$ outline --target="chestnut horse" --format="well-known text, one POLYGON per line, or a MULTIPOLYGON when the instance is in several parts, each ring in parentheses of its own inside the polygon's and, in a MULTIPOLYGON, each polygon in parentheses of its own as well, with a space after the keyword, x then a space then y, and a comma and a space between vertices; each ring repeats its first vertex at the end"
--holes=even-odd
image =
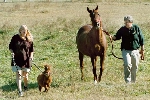
POLYGON ((98 79, 99 83, 101 80, 102 73, 104 69, 104 63, 106 52, 107 46, 107 42, 105 34, 103 33, 102 24, 100 17, 100 15, 98 13, 98 7, 97 5, 96 9, 90 10, 87 6, 87 10, 90 14, 90 16, 92 23, 92 25, 88 24, 90 25, 85 25, 81 27, 78 31, 76 38, 77 48, 78 48, 80 64, 81 74, 81 78, 83 81, 83 59, 84 55, 86 55, 90 57, 91 59, 92 65, 93 67, 94 81, 96 84, 97 82, 96 65, 97 57, 100 56, 100 73, 98 79))

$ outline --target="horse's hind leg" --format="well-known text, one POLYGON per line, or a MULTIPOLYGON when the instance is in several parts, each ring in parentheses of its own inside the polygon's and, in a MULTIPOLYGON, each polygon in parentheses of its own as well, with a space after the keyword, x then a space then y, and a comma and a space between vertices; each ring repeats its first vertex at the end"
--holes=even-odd
POLYGON ((81 76, 81 80, 83 80, 83 76, 84 78, 83 73, 83 59, 84 55, 79 51, 79 56, 80 64, 81 76))
POLYGON ((91 57, 91 60, 93 68, 94 79, 95 85, 97 82, 97 78, 96 69, 96 65, 97 57, 91 57))

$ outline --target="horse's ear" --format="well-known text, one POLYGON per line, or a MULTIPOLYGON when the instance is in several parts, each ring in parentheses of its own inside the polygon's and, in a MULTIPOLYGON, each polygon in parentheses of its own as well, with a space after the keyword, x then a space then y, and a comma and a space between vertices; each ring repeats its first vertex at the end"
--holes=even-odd
POLYGON ((87 10, 90 14, 91 12, 91 11, 87 6, 87 10))
POLYGON ((98 4, 97 7, 96 6, 95 10, 98 10, 98 4))

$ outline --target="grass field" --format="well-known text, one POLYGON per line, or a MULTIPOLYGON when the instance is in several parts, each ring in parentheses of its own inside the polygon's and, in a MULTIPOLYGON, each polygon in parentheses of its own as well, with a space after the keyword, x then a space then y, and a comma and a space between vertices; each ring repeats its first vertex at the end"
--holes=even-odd
MULTIPOLYGON (((150 30, 150 2, 147 0, 140 0, 129 2, 129 0, 101 0, 104 2, 90 3, 85 3, 79 2, 69 3, 62 2, 60 3, 32 2, 0 3, 0 69, 0 100, 66 100, 132 100, 149 100, 150 96, 150 74, 149 76, 150 68, 150 59, 149 54, 150 48, 150 34, 149 36, 150 30), (80 71, 79 66, 78 54, 75 41, 76 34, 78 30, 81 26, 90 23, 89 13, 85 10, 87 6, 92 9, 96 7, 96 5, 99 5, 99 13, 101 16, 103 24, 110 33, 113 34, 123 25, 123 17, 128 14, 132 15, 134 19, 134 23, 138 24, 141 28, 145 37, 145 61, 140 61, 139 70, 137 74, 137 83, 128 85, 124 82, 123 75, 123 62, 117 59, 110 55, 111 46, 110 42, 108 45, 107 56, 105 62, 105 69, 102 77, 102 81, 95 86, 93 81, 92 66, 89 58, 85 56, 84 61, 84 70, 85 78, 82 82, 80 79, 81 75, 80 71), (10 64, 11 58, 8 48, 9 43, 12 36, 17 33, 19 28, 21 24, 26 24, 30 30, 34 37, 34 46, 35 50, 34 57, 34 62, 42 69, 44 64, 48 64, 52 65, 52 73, 53 81, 50 89, 48 93, 41 93, 38 91, 38 87, 36 79, 40 71, 33 65, 32 70, 29 76, 29 91, 25 92, 25 96, 20 98, 17 93, 17 89, 15 79, 15 74, 11 70, 10 64)), ((115 51, 116 55, 121 57, 120 45, 120 41, 115 42, 115 51)), ((99 71, 99 62, 97 62, 97 74, 99 71)))

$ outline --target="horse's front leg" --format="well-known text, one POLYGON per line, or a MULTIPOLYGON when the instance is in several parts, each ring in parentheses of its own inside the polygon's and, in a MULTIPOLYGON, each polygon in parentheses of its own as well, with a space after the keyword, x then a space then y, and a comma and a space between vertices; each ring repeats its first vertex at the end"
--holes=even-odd
POLYGON ((105 56, 105 52, 101 54, 100 57, 100 74, 98 80, 100 83, 102 75, 104 68, 104 64, 105 56))
POLYGON ((79 55, 80 65, 81 75, 81 79, 82 81, 84 76, 83 73, 83 59, 84 55, 79 51, 79 55))
POLYGON ((96 65, 97 57, 95 56, 96 57, 91 57, 91 60, 93 68, 94 80, 95 85, 97 82, 97 78, 96 69, 96 65))

